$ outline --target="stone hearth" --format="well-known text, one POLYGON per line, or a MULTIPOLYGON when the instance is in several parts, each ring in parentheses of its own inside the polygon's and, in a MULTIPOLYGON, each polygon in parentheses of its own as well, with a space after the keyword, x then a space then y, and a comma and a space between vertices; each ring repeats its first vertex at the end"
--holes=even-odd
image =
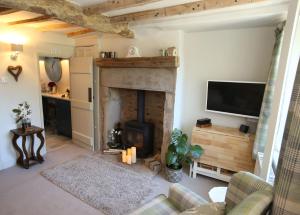
POLYGON ((127 66, 121 69, 117 64, 114 68, 114 62, 108 65, 104 64, 100 60, 97 62, 100 67, 100 106, 101 117, 100 121, 101 129, 101 138, 102 150, 107 149, 108 135, 109 131, 114 128, 115 124, 119 122, 123 125, 128 121, 137 119, 137 90, 145 90, 145 122, 153 123, 155 127, 154 138, 154 154, 161 153, 162 163, 165 159, 165 155, 170 139, 170 135, 173 128, 173 120, 177 69, 177 65, 167 66, 163 64, 161 68, 158 63, 154 68, 143 68, 143 65, 131 66, 127 66))

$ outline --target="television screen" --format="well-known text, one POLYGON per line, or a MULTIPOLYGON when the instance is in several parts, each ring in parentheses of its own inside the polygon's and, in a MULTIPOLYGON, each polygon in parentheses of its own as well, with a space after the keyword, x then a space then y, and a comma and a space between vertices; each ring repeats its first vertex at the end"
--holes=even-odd
POLYGON ((264 94, 265 87, 265 83, 247 82, 236 82, 214 81, 208 81, 206 110, 232 114, 255 118, 259 117, 261 107, 264 94))

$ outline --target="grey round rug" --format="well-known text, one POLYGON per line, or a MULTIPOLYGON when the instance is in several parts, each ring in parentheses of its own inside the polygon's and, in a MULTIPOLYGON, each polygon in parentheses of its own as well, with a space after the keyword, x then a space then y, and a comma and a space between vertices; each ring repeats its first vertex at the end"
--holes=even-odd
POLYGON ((143 168, 134 168, 130 169, 131 166, 128 166, 111 161, 108 161, 98 156, 83 156, 71 161, 59 165, 51 169, 46 170, 41 173, 42 175, 53 183, 90 205, 102 211, 103 213, 113 215, 123 215, 138 207, 141 202, 152 190, 153 185, 151 175, 147 169, 143 170, 143 168))

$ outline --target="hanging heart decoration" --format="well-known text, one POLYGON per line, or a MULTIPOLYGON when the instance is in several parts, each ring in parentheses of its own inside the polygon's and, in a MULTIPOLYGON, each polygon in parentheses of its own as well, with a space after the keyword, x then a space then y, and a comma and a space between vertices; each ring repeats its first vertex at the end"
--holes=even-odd
POLYGON ((18 78, 19 76, 22 72, 22 66, 18 65, 19 66, 8 66, 7 70, 8 70, 9 73, 13 76, 16 81, 18 81, 18 78))

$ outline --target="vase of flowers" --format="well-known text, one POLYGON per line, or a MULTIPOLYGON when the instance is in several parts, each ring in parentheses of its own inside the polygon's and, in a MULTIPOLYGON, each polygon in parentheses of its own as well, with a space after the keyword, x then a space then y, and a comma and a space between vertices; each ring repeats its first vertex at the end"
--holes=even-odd
POLYGON ((121 147, 123 145, 122 140, 122 132, 123 128, 122 130, 121 125, 120 123, 117 123, 116 127, 110 131, 109 138, 108 146, 113 149, 115 149, 121 147))
POLYGON ((13 109, 12 111, 15 115, 16 123, 21 125, 24 130, 27 128, 31 127, 31 114, 32 112, 30 106, 27 102, 22 102, 24 103, 19 104, 17 108, 13 109))

